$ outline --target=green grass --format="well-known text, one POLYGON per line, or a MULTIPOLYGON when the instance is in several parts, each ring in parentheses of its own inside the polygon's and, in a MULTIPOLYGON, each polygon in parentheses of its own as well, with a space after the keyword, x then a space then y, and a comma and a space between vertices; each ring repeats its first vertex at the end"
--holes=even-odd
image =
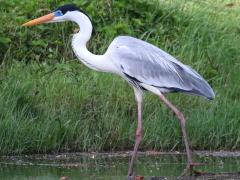
MULTIPOLYGON (((51 24, 39 26, 27 29, 19 26, 23 22, 46 13, 49 9, 54 9, 61 4, 56 1, 43 1, 9 0, 1 3, 0 19, 3 24, 0 28, 0 136, 0 154, 40 153, 66 151, 107 151, 132 149, 134 141, 134 134, 136 126, 136 107, 132 90, 121 78, 110 74, 94 72, 78 62, 72 52, 70 47, 71 35, 76 26, 71 23, 51 24)), ((183 111, 188 121, 187 126, 190 139, 193 148, 198 150, 205 149, 218 150, 216 149, 233 150, 240 149, 240 85, 239 71, 240 67, 240 58, 239 54, 240 36, 239 15, 240 9, 237 0, 231 7, 228 1, 219 0, 212 2, 208 0, 204 1, 176 0, 166 2, 162 0, 149 2, 141 0, 127 1, 94 1, 76 1, 77 4, 88 12, 93 20, 96 32, 89 44, 89 48, 93 53, 100 54, 104 52, 114 37, 121 34, 128 34, 150 42, 160 47, 195 69, 207 79, 214 89, 216 96, 215 101, 209 101, 202 98, 178 94, 169 94, 168 98, 183 111)), ((178 122, 174 116, 154 95, 146 94, 144 101, 143 121, 144 135, 141 145, 141 150, 184 150, 178 122)))

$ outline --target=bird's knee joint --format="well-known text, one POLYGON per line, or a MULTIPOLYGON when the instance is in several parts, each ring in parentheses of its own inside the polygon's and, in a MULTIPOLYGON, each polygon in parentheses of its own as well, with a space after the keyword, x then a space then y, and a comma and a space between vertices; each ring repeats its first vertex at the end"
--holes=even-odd
POLYGON ((137 138, 141 138, 142 136, 142 129, 137 129, 136 132, 136 136, 137 138))
POLYGON ((183 113, 179 111, 178 110, 176 114, 177 116, 177 117, 182 119, 183 117, 184 119, 183 113))
POLYGON ((177 116, 180 120, 181 124, 185 124, 185 120, 184 116, 182 112, 178 111, 176 114, 177 116))

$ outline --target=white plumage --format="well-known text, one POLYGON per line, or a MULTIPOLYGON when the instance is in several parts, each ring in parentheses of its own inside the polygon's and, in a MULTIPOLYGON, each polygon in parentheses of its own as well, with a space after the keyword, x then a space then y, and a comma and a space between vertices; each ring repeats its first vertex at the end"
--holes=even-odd
POLYGON ((182 92, 196 95, 203 96, 209 99, 213 99, 215 95, 209 84, 194 70, 188 66, 183 64, 167 53, 155 46, 141 40, 127 36, 120 36, 114 39, 104 55, 96 55, 89 52, 86 46, 87 43, 91 37, 92 31, 92 24, 88 15, 87 15, 73 4, 69 4, 60 7, 52 13, 31 21, 24 24, 24 26, 31 26, 46 22, 61 22, 66 20, 76 22, 80 27, 80 32, 73 36, 72 45, 73 50, 76 55, 85 65, 94 70, 113 73, 119 75, 128 81, 132 86, 135 94, 135 98, 138 106, 138 123, 135 142, 134 149, 129 167, 128 176, 130 180, 133 175, 133 165, 142 136, 142 98, 144 90, 150 91, 159 96, 160 100, 164 102, 176 115, 180 122, 183 138, 185 144, 188 161, 186 170, 192 170, 192 167, 198 164, 192 162, 192 157, 187 138, 185 123, 186 121, 182 113, 169 101, 164 97, 162 93, 175 92, 182 92))

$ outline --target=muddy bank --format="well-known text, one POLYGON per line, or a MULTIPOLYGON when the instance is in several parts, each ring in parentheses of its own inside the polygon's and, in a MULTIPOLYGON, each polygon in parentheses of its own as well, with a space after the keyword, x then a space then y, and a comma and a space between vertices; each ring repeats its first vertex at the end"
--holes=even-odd
MULTIPOLYGON (((16 156, 0 156, 0 177, 8 177, 4 179, 29 179, 29 177, 39 178, 44 177, 50 177, 47 179, 59 179, 62 177, 69 177, 69 180, 79 179, 84 180, 94 179, 95 180, 122 180, 126 179, 126 174, 131 153, 130 150, 126 152, 96 153, 95 152, 87 153, 70 153, 48 154, 39 154, 16 156)), ((235 180, 240 179, 240 152, 214 151, 216 152, 204 151, 194 151, 194 160, 197 162, 206 163, 206 166, 197 167, 196 169, 206 173, 199 176, 193 176, 179 177, 186 166, 186 157, 184 153, 178 152, 164 152, 149 151, 145 152, 139 152, 136 169, 137 174, 144 177, 144 180, 193 180, 216 180, 227 179, 235 180)))
MULTIPOLYGON (((55 160, 60 159, 58 160, 65 159, 83 157, 91 158, 93 159, 97 157, 100 158, 107 158, 128 157, 131 155, 131 151, 121 151, 119 152, 81 152, 67 153, 47 154, 31 154, 11 156, 5 156, 7 155, 0 156, 0 159, 11 159, 13 160, 19 158, 42 159, 55 160)), ((194 156, 205 157, 240 157, 240 151, 195 151, 193 152, 194 156)), ((184 154, 186 153, 177 151, 171 152, 150 151, 147 151, 143 152, 138 152, 138 156, 150 156, 169 155, 173 156, 186 155, 184 154)))

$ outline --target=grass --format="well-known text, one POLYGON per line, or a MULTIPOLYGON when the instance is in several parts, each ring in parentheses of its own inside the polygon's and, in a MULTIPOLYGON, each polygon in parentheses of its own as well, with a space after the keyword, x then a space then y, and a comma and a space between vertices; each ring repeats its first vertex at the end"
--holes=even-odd
MULTIPOLYGON (((71 34, 76 27, 71 23, 44 25, 28 29, 18 26, 23 22, 46 13, 50 9, 54 9, 61 4, 54 1, 25 1, 15 0, 2 2, 0 14, 0 18, 4 25, 0 27, 0 63, 0 154, 40 153, 66 151, 108 151, 132 149, 134 141, 134 134, 136 126, 136 107, 132 90, 121 78, 110 74, 98 73, 88 69, 76 60, 70 48, 71 34)), ((240 102, 240 80, 239 76, 240 60, 239 52, 240 38, 239 16, 240 4, 236 1, 231 6, 230 1, 216 0, 213 4, 210 0, 202 1, 151 1, 135 0, 130 4, 126 1, 94 1, 76 1, 76 3, 90 14, 96 29, 96 33, 89 44, 89 49, 96 54, 100 54, 104 52, 113 38, 120 34, 128 34, 143 39, 156 45, 167 51, 185 63, 190 65, 206 78, 215 90, 216 98, 213 102, 199 97, 188 96, 181 94, 169 94, 168 98, 174 102, 184 113, 188 119, 187 128, 193 149, 228 150, 240 150, 240 102)), ((180 150, 184 149, 178 122, 174 116, 154 95, 146 94, 144 101, 143 123, 144 135, 141 145, 141 150, 180 150)))

